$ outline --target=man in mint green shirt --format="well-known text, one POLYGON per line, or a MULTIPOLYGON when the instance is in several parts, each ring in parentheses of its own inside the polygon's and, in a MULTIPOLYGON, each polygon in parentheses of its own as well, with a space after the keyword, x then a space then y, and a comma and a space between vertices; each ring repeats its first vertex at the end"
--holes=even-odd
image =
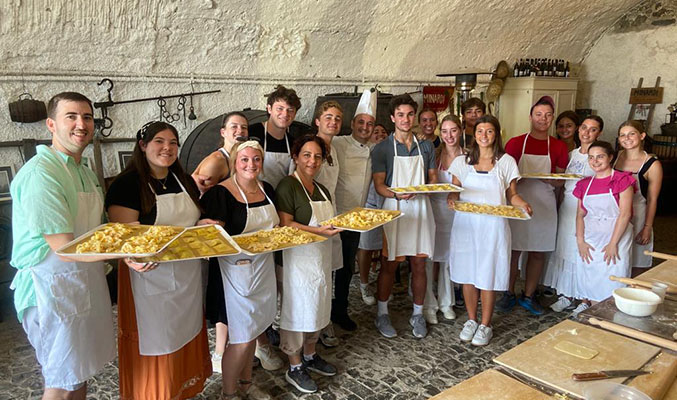
POLYGON ((47 128, 52 134, 52 146, 38 146, 36 155, 20 169, 11 185, 13 241, 11 265, 18 270, 11 287, 15 292, 15 307, 29 340, 35 349, 45 382, 44 399, 61 398, 86 399, 86 381, 114 357, 115 352, 111 305, 102 264, 92 257, 91 263, 76 262, 56 255, 55 251, 81 234, 101 224, 103 213, 102 191, 93 172, 81 163, 82 153, 93 137, 94 129, 93 108, 88 98, 78 93, 64 92, 53 97, 48 104, 47 128))

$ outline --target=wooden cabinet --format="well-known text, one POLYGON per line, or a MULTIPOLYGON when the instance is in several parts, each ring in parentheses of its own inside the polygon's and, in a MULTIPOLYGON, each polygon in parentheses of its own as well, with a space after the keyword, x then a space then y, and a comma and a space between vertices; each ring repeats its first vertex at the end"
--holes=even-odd
MULTIPOLYGON (((531 106, 542 96, 548 95, 552 97, 555 103, 555 117, 564 110, 575 110, 576 95, 578 80, 573 78, 541 77, 528 77, 512 78, 508 77, 506 80, 498 102, 497 113, 502 129, 502 135, 504 144, 510 138, 526 133, 530 130, 529 114, 531 106)), ((549 133, 555 136, 555 126, 554 121, 549 133)))

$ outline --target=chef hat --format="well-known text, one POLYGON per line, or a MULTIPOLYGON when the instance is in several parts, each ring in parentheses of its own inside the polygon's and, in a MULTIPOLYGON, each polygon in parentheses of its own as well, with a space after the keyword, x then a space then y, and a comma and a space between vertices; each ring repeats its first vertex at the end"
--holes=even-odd
POLYGON ((377 97, 377 91, 374 90, 373 93, 370 89, 366 89, 362 94, 355 112, 355 116, 362 114, 366 114, 370 115, 376 119, 377 97))

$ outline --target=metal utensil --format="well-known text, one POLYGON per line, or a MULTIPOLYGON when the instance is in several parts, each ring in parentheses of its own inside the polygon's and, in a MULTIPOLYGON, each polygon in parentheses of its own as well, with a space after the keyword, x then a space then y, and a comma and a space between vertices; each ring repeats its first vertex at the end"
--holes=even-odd
POLYGON ((651 373, 650 371, 636 370, 607 370, 605 371, 601 371, 589 373, 578 373, 572 374, 572 379, 575 381, 588 381, 606 379, 616 378, 621 377, 632 377, 651 373))

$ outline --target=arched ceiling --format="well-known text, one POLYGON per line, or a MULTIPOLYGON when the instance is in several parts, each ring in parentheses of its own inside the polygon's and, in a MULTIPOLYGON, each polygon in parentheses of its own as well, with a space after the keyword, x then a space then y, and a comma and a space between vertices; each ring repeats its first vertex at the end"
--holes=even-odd
POLYGON ((0 11, 0 51, 4 60, 0 68, 6 73, 21 71, 29 73, 183 76, 188 75, 226 77, 373 80, 430 80, 437 73, 464 70, 490 70, 501 58, 511 63, 519 57, 551 57, 580 62, 604 32, 640 0, 419 0, 276 0, 2 0, 6 5, 0 11))

